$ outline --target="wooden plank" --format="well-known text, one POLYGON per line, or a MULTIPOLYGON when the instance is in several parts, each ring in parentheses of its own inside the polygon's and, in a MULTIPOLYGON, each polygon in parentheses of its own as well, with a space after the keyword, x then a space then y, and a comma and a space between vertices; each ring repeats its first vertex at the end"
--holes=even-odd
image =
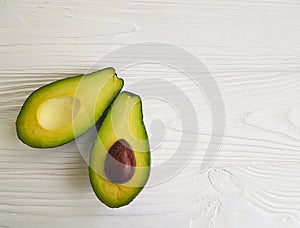
MULTIPOLYGON (((299 191, 300 159, 299 113, 300 81, 300 33, 299 2, 291 0, 247 1, 195 1, 187 0, 173 1, 169 0, 99 1, 6 1, 0 2, 0 199, 0 227, 54 227, 72 226, 135 227, 166 227, 170 224, 175 227, 299 227, 300 195, 299 191), (169 166, 178 166, 183 159, 189 161, 183 171, 163 183, 147 187, 130 206, 119 210, 110 210, 99 202, 93 193, 88 180, 87 166, 74 142, 59 148, 43 150, 29 148, 18 140, 15 131, 15 121, 21 105, 29 94, 40 86, 58 79, 86 72, 90 66, 107 54, 120 47, 146 41, 153 41, 172 44, 185 49, 201 60, 208 68, 217 82, 223 96, 226 112, 226 128, 222 148, 212 167, 204 173, 199 169, 210 138, 212 125, 210 107, 201 91, 182 72, 161 64, 140 64, 124 69, 117 69, 119 75, 125 79, 127 87, 142 79, 163 78, 181 88, 194 104, 199 123, 199 132, 192 132, 200 137, 193 158, 185 154, 173 160, 169 166)), ((153 136, 151 144, 156 146, 152 152, 153 164, 158 167, 168 160, 176 150, 182 133, 180 116, 163 102, 145 100, 145 117, 147 128, 151 133, 151 121, 158 119, 163 121, 166 132, 163 142, 153 136)), ((114 66, 119 58, 108 64, 114 66)), ((179 55, 177 61, 183 61, 179 55)), ((187 111, 186 116, 193 116, 187 111)), ((186 152, 190 149, 187 143, 186 152)))

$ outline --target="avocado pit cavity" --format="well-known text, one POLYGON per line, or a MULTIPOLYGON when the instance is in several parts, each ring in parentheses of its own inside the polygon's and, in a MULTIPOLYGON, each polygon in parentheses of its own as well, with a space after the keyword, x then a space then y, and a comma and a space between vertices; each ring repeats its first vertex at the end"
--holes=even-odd
POLYGON ((123 139, 120 139, 113 144, 109 150, 106 157, 105 164, 105 173, 107 177, 111 182, 121 184, 126 182, 130 180, 133 176, 135 172, 136 162, 135 156, 133 151, 131 147, 128 142, 123 139))
POLYGON ((62 128, 72 121, 75 118, 79 111, 81 106, 80 100, 76 98, 71 96, 63 96, 61 97, 56 97, 48 100, 42 103, 39 107, 37 113, 37 119, 41 127, 48 130, 55 130, 61 128, 62 128))

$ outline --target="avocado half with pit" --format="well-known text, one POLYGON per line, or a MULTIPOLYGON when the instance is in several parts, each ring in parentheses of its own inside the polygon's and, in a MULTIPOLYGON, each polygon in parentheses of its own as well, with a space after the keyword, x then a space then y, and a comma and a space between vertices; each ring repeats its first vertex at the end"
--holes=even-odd
POLYGON ((111 103, 123 87, 123 80, 117 77, 113 68, 108 68, 86 75, 80 75, 60 80, 44 86, 33 92, 26 100, 17 118, 16 125, 18 137, 26 144, 32 147, 42 148, 46 148, 59 146, 71 141, 85 132, 94 125, 111 103))
POLYGON ((150 171, 150 150, 148 138, 143 121, 142 105, 140 97, 129 92, 122 92, 116 98, 106 116, 98 132, 90 157, 89 175, 91 184, 96 195, 103 203, 110 207, 115 208, 123 206, 128 204, 138 195, 145 185, 148 179, 150 171))

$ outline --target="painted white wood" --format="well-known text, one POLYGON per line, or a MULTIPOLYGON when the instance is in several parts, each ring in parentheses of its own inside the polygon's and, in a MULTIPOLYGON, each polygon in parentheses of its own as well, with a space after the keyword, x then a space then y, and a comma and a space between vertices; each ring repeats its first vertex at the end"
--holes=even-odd
MULTIPOLYGON (((276 0, 264 1, 199 1, 185 0, 129 1, 123 0, 101 1, 97 0, 77 1, 63 1, 1 0, 0 8, 0 227, 186 227, 216 227, 220 228, 247 227, 300 227, 300 162, 300 75, 300 2, 276 0), (195 105, 199 119, 199 141, 196 154, 185 169, 173 178, 159 185, 147 187, 132 204, 121 209, 113 210, 107 208, 97 200, 89 184, 87 167, 74 142, 58 148, 42 150, 29 148, 17 139, 15 131, 15 119, 24 100, 35 89, 54 80, 86 72, 89 66, 106 54, 122 46, 147 41, 169 43, 184 48, 199 58, 208 68, 217 81, 225 101, 226 117, 226 129, 223 147, 211 169, 204 173, 199 173, 199 167, 208 142, 211 128, 211 117, 205 100, 192 84, 183 79, 184 75, 176 70, 163 66, 140 64, 123 70, 120 75, 129 85, 137 80, 153 76, 164 77, 180 86, 189 96, 195 105)), ((180 121, 173 112, 169 117, 162 103, 148 102, 144 111, 148 130, 153 118, 159 117, 168 123, 166 142, 152 152, 153 164, 158 165, 165 161, 176 148, 180 130, 180 121)))

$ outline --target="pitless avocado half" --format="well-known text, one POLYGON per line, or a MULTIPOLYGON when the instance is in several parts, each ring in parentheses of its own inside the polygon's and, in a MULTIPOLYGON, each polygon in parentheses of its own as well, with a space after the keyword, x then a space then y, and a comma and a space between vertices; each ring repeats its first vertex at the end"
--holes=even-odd
POLYGON ((86 75, 81 75, 60 80, 44 86, 33 92, 25 101, 17 118, 16 124, 17 132, 19 139, 29 146, 39 148, 46 148, 59 146, 71 141, 85 132, 94 125, 111 103, 123 87, 123 80, 117 77, 113 68, 108 68, 86 75))
POLYGON ((123 86, 123 80, 117 77, 113 68, 108 68, 86 75, 79 75, 54 82, 44 86, 33 92, 25 101, 17 118, 16 125, 18 138, 29 146, 39 148, 47 148, 59 146, 71 141, 84 133, 95 124, 111 104, 111 106, 98 132, 90 157, 89 175, 92 187, 97 197, 109 207, 120 207, 129 204, 139 193, 147 182, 150 171, 150 152, 149 143, 145 127, 143 122, 142 105, 140 97, 129 92, 123 92, 118 95, 123 86))

